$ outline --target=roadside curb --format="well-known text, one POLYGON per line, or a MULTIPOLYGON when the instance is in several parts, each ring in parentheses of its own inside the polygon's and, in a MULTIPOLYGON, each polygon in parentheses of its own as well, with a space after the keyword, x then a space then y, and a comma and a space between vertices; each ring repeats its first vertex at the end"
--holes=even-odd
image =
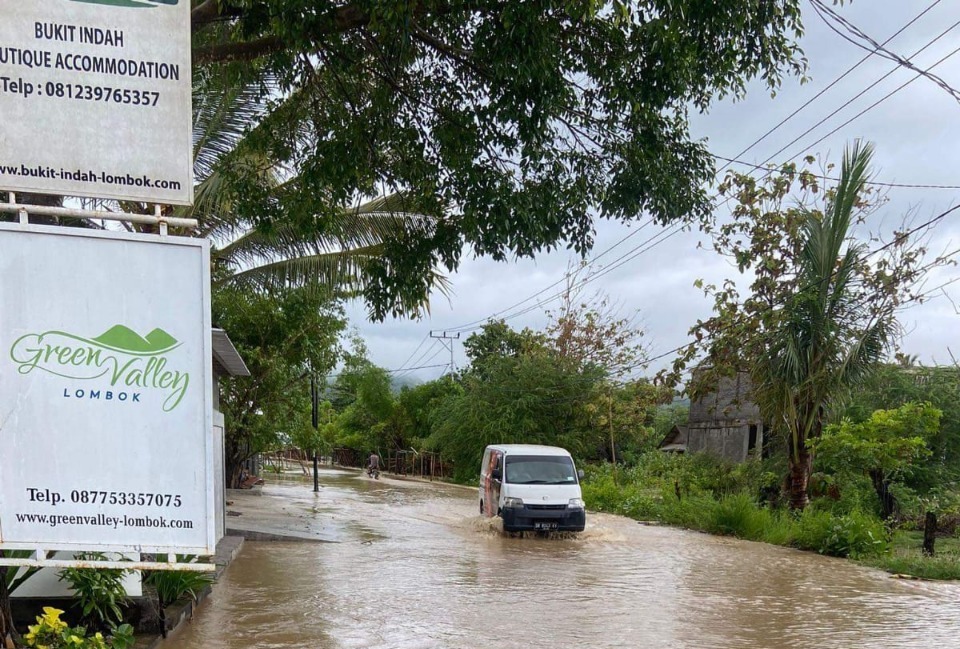
POLYGON ((260 542, 284 542, 307 543, 333 543, 337 542, 328 539, 318 538, 296 533, 287 533, 285 534, 248 529, 241 529, 229 528, 226 532, 235 537, 239 537, 247 541, 260 542))
MULTIPOLYGON (((228 535, 223 538, 217 546, 217 550, 214 560, 217 567, 214 573, 214 584, 209 585, 197 594, 197 599, 180 604, 174 604, 167 608, 165 626, 168 640, 193 618, 194 613, 197 609, 213 592, 213 587, 225 571, 238 555, 245 541, 243 537, 232 534, 232 530, 227 530, 228 535)), ((146 636, 135 644, 135 649, 159 649, 165 641, 162 635, 157 634, 152 636, 146 636)))

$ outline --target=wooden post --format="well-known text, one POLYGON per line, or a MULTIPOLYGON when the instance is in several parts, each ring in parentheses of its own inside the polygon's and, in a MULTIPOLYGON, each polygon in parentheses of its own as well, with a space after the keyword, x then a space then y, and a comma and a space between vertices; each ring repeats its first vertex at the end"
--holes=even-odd
POLYGON ((608 418, 610 438, 611 459, 612 463, 614 483, 618 485, 618 479, 616 455, 615 448, 614 431, 612 413, 612 406, 613 396, 611 390, 610 398, 608 402, 608 418))
POLYGON ((14 645, 15 629, 13 625, 11 605, 9 593, 7 589, 6 579, 8 570, 17 570, 14 568, 0 567, 0 646, 4 647, 8 649, 13 649, 14 645))
POLYGON ((935 545, 937 529, 937 517, 935 513, 928 511, 925 518, 924 535, 923 546, 922 551, 925 556, 933 557, 935 553, 935 545))

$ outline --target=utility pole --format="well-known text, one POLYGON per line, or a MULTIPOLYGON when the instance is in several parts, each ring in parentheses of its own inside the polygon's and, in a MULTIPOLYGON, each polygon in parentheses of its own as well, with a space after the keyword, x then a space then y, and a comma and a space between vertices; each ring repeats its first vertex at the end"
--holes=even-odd
MULTIPOLYGON (((317 434, 319 430, 319 387, 318 387, 315 374, 311 373, 311 390, 312 412, 312 427, 317 434)), ((314 487, 313 491, 318 494, 319 490, 318 457, 316 444, 313 450, 313 475, 314 487)))
POLYGON ((455 335, 448 335, 446 331, 441 334, 431 331, 429 335, 432 338, 439 339, 442 345, 449 350, 450 354, 449 371, 452 376, 455 368, 454 357, 454 345, 453 341, 459 340, 461 334, 459 332, 455 335))

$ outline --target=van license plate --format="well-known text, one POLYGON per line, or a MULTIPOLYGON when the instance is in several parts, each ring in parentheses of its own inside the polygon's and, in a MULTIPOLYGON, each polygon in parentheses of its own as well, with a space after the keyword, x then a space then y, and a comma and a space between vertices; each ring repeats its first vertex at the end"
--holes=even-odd
POLYGON ((534 530, 556 530, 558 527, 558 523, 554 522, 534 522, 534 530))

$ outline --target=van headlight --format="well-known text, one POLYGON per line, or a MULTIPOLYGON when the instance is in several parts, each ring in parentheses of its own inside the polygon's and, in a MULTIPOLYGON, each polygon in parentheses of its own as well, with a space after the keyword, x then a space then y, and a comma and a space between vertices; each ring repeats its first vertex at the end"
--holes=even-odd
POLYGON ((574 498, 569 500, 567 507, 568 509, 581 510, 585 508, 585 504, 582 498, 574 498))
POLYGON ((513 498, 509 497, 504 499, 503 508, 522 508, 524 505, 523 500, 519 498, 513 498))

